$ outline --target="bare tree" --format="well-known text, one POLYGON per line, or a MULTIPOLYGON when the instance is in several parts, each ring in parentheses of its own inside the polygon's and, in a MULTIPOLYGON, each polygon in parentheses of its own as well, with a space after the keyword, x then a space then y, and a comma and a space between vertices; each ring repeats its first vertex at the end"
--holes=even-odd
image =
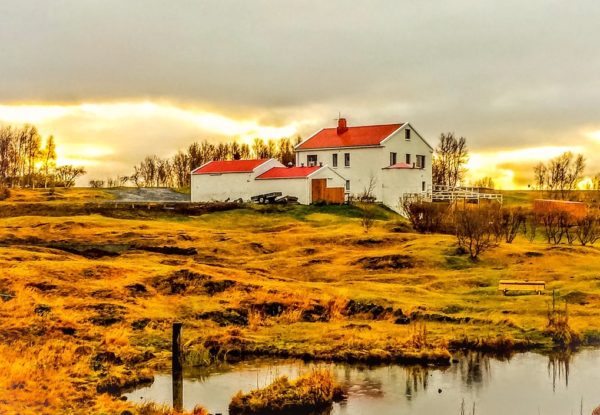
POLYGON ((493 178, 487 176, 482 178, 475 181, 474 184, 475 187, 491 189, 495 189, 495 184, 493 178))
POLYGON ((456 235, 459 246, 467 250, 472 260, 476 260, 481 253, 496 245, 494 234, 491 224, 493 223, 495 213, 492 207, 481 205, 473 208, 467 207, 461 209, 457 209, 455 213, 455 217, 456 235))
POLYGON ((582 246, 585 246, 589 244, 593 244, 600 239, 600 217, 596 214, 588 214, 587 216, 578 220, 576 230, 575 229, 576 236, 582 246))
POLYGON ((435 151, 433 162, 433 181, 434 185, 443 185, 451 187, 457 187, 461 182, 465 173, 465 165, 468 160, 468 151, 465 137, 456 138, 453 133, 442 133, 440 137, 440 141, 435 151))
POLYGON ((80 166, 78 167, 70 165, 65 165, 56 168, 56 184, 59 186, 70 187, 74 186, 77 178, 86 173, 85 168, 80 166))
POLYGON ((180 150, 173 156, 172 163, 172 171, 174 175, 176 186, 182 188, 190 185, 190 172, 192 168, 190 164, 190 158, 187 154, 180 150))
POLYGON ((376 217, 375 209, 375 205, 371 204, 368 204, 361 206, 361 225, 365 233, 368 233, 373 226, 375 222, 375 215, 376 217))
POLYGON ((506 243, 512 243, 516 237, 522 227, 525 223, 527 218, 527 214, 525 213, 524 209, 520 207, 514 208, 502 208, 500 211, 500 216, 499 218, 501 226, 502 231, 502 235, 506 243))
MULTIPOLYGON (((97 179, 93 179, 89 181, 89 186, 93 188, 100 188, 104 187, 104 181, 102 180, 97 179)), ((109 187, 111 187, 110 184, 109 187)))
POLYGON ((54 138, 51 134, 47 139, 45 147, 42 152, 42 167, 44 179, 44 186, 46 189, 51 178, 51 172, 55 169, 56 165, 56 160, 57 156, 56 151, 56 146, 54 138))
POLYGON ((280 162, 285 165, 294 164, 295 160, 295 155, 294 148, 291 142, 288 138, 283 138, 279 140, 278 146, 277 157, 280 162))
POLYGON ((582 180, 585 167, 585 157, 581 154, 575 155, 570 152, 566 152, 551 160, 547 164, 539 163, 534 167, 534 177, 536 185, 540 191, 549 191, 552 197, 559 197, 564 200, 569 192, 575 190, 578 184, 582 180))

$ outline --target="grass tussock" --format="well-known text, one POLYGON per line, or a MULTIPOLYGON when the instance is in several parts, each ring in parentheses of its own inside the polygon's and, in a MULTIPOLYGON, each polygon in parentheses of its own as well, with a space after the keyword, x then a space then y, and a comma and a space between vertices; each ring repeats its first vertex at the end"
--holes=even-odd
POLYGON ((343 391, 341 387, 335 380, 330 371, 324 370, 317 370, 292 381, 284 376, 278 378, 265 388, 253 390, 246 394, 239 392, 233 397, 229 407, 230 414, 235 415, 266 414, 287 414, 326 408, 335 401, 343 398, 343 391))
MULTIPOLYGON (((177 411, 166 405, 160 405, 150 402, 138 405, 135 409, 135 415, 209 415, 209 412, 204 408, 200 406, 195 406, 191 412, 183 411, 177 411)), ((130 412, 132 415, 134 413, 130 412)))

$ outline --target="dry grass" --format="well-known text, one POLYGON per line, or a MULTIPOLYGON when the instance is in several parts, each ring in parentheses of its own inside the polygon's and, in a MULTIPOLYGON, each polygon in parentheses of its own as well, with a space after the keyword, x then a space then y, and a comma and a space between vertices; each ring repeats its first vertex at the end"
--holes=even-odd
POLYGON ((343 394, 341 387, 336 382, 331 372, 323 370, 316 370, 291 382, 285 375, 274 380, 268 387, 253 390, 246 394, 239 392, 233 397, 229 407, 230 414, 235 415, 266 414, 288 414, 297 411, 307 411, 325 408, 331 405, 336 400, 341 398, 343 394))
POLYGON ((549 295, 502 296, 496 289, 499 279, 543 279, 569 301, 569 327, 585 339, 600 339, 600 264, 597 247, 549 246, 540 242, 532 243, 519 236, 512 245, 503 244, 482 256, 477 264, 458 254, 452 236, 397 233, 398 219, 382 211, 368 235, 362 231, 359 212, 347 207, 301 207, 242 209, 193 217, 175 216, 158 219, 120 219, 91 215, 68 217, 28 216, 1 218, 0 228, 0 339, 0 413, 118 413, 126 409, 136 413, 132 405, 96 391, 151 379, 152 369, 169 366, 171 322, 181 320, 188 364, 206 364, 217 358, 237 358, 257 354, 368 362, 421 361, 448 362, 450 346, 495 350, 552 344, 552 337, 546 332, 549 295), (179 248, 175 253, 146 251, 145 248, 179 248))

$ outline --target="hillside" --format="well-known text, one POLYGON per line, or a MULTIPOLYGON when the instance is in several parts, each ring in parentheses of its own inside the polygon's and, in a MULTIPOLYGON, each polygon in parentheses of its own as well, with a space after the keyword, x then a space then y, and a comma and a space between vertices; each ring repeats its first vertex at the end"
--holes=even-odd
POLYGON ((532 243, 520 237, 511 245, 503 244, 485 254, 475 263, 457 252, 454 236, 413 234, 401 218, 384 209, 378 210, 376 224, 367 235, 360 224, 360 211, 352 206, 293 207, 248 207, 196 216, 172 214, 121 218, 96 215, 60 216, 19 216, 3 218, 0 227, 0 337, 0 389, 11 391, 11 401, 0 401, 0 413, 88 413, 91 406, 95 412, 117 413, 131 405, 97 392, 114 391, 152 378, 152 368, 169 367, 171 322, 183 321, 187 364, 208 364, 211 360, 256 355, 271 355, 346 361, 383 362, 404 361, 447 364, 451 351, 464 347, 507 353, 517 348, 551 348, 551 339, 544 333, 552 289, 569 302, 570 325, 588 344, 600 339, 600 265, 598 248, 532 243), (506 278, 547 280, 546 295, 502 296, 497 290, 498 280, 506 278))

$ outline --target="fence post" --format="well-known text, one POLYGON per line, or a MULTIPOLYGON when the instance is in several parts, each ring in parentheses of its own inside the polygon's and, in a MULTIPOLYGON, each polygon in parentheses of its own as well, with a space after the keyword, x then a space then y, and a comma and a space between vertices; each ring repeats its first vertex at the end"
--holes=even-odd
POLYGON ((177 411, 183 411, 183 368, 182 355, 181 340, 182 322, 174 322, 172 326, 172 386, 173 408, 177 411))
POLYGON ((182 322, 174 322, 172 328, 173 326, 172 339, 172 371, 181 371, 183 367, 182 360, 181 336, 182 326, 182 322))

